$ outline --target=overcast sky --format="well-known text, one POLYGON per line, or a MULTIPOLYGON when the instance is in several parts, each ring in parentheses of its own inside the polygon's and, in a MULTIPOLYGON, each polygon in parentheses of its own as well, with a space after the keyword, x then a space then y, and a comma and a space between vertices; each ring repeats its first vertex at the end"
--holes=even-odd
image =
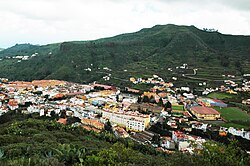
POLYGON ((65 41, 84 40, 90 40, 117 35, 123 33, 134 32, 144 28, 151 27, 158 24, 194 25, 199 28, 211 28, 218 29, 220 33, 243 35, 250 35, 250 0, 0 0, 0 47, 6 48, 19 43, 45 44, 65 41))

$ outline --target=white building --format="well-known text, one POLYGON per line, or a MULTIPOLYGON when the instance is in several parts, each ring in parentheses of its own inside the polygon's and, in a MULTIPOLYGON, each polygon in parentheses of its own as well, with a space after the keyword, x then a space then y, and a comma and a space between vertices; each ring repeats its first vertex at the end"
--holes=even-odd
POLYGON ((113 112, 106 110, 104 110, 102 116, 104 118, 109 119, 110 122, 115 123, 120 126, 122 127, 126 127, 127 130, 142 131, 144 131, 146 127, 148 127, 150 120, 150 116, 148 115, 144 115, 137 112, 127 111, 129 112, 113 112))
POLYGON ((127 120, 126 129, 136 131, 144 131, 145 130, 145 126, 144 121, 140 120, 137 120, 134 118, 127 120))

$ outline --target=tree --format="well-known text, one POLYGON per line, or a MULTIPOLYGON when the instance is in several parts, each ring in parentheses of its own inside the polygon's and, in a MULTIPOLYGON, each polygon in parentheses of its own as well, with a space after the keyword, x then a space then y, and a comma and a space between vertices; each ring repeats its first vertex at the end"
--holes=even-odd
POLYGON ((160 145, 160 134, 154 134, 154 136, 152 138, 152 143, 159 145, 160 145))
POLYGON ((143 96, 143 102, 148 103, 149 101, 149 97, 147 96, 143 96))
POLYGON ((160 98, 158 104, 158 106, 162 106, 160 107, 164 106, 162 98, 160 98))
POLYGON ((156 103, 156 101, 154 97, 155 96, 151 96, 149 100, 150 103, 156 103))
POLYGON ((51 118, 56 119, 58 117, 55 112, 54 109, 52 112, 51 110, 50 116, 51 114, 51 118))
POLYGON ((67 120, 67 124, 72 124, 77 122, 80 123, 82 121, 77 117, 68 117, 67 120))
POLYGON ((241 66, 241 62, 239 61, 235 61, 235 66, 236 68, 240 68, 241 66))
POLYGON ((225 55, 223 55, 220 57, 220 61, 222 62, 220 62, 223 67, 228 67, 230 64, 229 56, 225 55))
POLYGON ((224 166, 225 165, 249 165, 250 159, 250 157, 236 145, 238 143, 232 140, 228 146, 218 143, 212 142, 208 142, 203 145, 205 148, 206 149, 202 151, 200 155, 200 158, 205 162, 203 163, 208 163, 211 165, 221 165, 222 162, 224 166))
POLYGON ((66 111, 64 110, 62 110, 60 114, 60 118, 66 118, 66 111))
POLYGON ((164 108, 164 112, 165 111, 171 112, 172 110, 172 105, 169 101, 165 104, 164 108))
POLYGON ((105 123, 104 128, 105 130, 111 132, 112 132, 112 126, 109 120, 105 123))

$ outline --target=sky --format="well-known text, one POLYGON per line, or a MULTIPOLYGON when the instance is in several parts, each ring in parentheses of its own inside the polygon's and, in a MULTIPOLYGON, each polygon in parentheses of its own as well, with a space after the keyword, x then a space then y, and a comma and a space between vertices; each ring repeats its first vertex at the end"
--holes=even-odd
POLYGON ((250 35, 250 0, 0 0, 0 48, 7 48, 16 44, 28 43, 41 45, 66 41, 87 40, 92 40, 105 37, 109 37, 124 33, 136 32, 143 28, 148 28, 158 24, 193 25, 200 29, 207 28, 213 28, 224 34, 245 35, 250 35))

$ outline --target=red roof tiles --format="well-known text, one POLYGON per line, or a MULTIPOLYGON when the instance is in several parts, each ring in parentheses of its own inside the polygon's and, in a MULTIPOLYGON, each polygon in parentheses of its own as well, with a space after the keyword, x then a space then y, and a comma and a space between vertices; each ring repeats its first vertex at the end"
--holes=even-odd
POLYGON ((219 112, 212 108, 200 106, 195 106, 191 108, 193 111, 199 114, 206 114, 207 115, 208 114, 217 115, 221 114, 219 112))
POLYGON ((67 123, 67 118, 61 118, 56 122, 66 125, 67 123))

